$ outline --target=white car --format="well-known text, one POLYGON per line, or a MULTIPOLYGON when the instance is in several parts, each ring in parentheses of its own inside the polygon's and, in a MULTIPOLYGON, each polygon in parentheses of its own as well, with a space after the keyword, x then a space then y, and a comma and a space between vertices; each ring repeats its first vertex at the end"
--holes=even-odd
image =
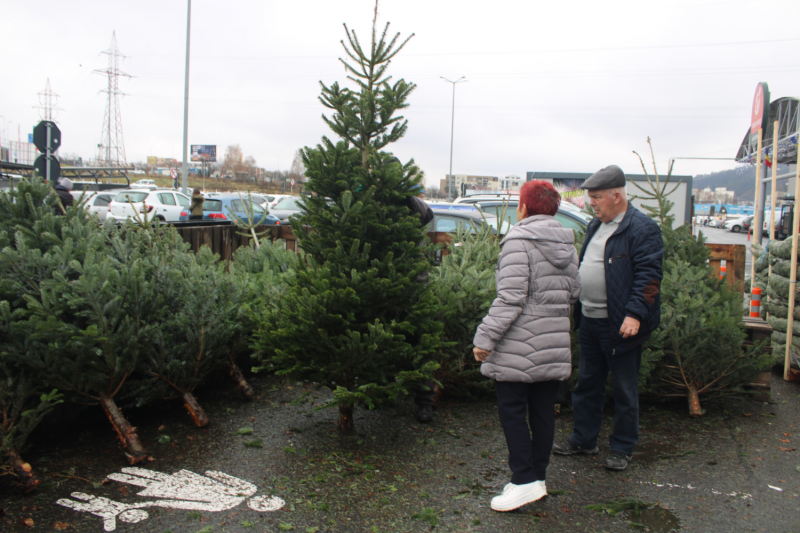
POLYGON ((172 189, 156 189, 151 191, 141 190, 126 190, 120 191, 108 206, 108 218, 119 222, 131 219, 143 218, 145 214, 149 220, 157 219, 168 222, 176 222, 180 220, 181 212, 188 210, 191 202, 190 198, 172 189))
POLYGON ((158 187, 153 179, 141 179, 134 183, 129 187, 134 188, 141 188, 154 189, 158 187))
MULTIPOLYGON (((268 201, 268 205, 267 209, 273 209, 277 203, 284 198, 289 198, 291 197, 300 198, 292 195, 279 194, 275 195, 270 194, 269 197, 272 198, 268 201)), ((266 206, 261 205, 265 208, 266 206)))
POLYGON ((84 201, 84 208, 89 212, 97 215, 100 221, 105 221, 108 211, 108 206, 116 194, 114 191, 81 191, 73 190, 69 192, 75 199, 76 204, 83 199, 84 201))

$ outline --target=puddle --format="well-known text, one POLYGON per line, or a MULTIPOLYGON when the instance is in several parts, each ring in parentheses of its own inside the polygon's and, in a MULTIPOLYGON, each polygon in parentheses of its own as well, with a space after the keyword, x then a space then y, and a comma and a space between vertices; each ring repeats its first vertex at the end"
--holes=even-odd
POLYGON ((672 511, 657 506, 652 508, 643 509, 638 517, 633 515, 633 513, 625 513, 631 528, 641 531, 652 533, 671 533, 681 531, 680 521, 672 511))
POLYGON ((658 461, 680 458, 695 453, 693 450, 681 449, 674 445, 666 443, 649 442, 649 443, 638 445, 633 453, 633 461, 642 464, 649 464, 658 461))

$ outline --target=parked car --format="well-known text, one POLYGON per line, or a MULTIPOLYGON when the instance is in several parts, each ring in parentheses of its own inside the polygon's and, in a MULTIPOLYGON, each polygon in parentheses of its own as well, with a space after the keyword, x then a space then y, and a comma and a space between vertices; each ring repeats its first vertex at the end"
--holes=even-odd
POLYGON ((500 201, 513 199, 518 201, 519 197, 519 193, 493 193, 487 192, 485 193, 478 193, 459 197, 452 201, 455 204, 459 204, 463 203, 472 204, 482 201, 491 201, 496 200, 500 201))
POLYGON ((274 206, 270 208, 270 213, 280 219, 283 223, 287 223, 290 216, 297 214, 301 211, 300 197, 294 196, 285 196, 278 201, 274 206))
POLYGON ((174 222, 180 220, 183 211, 188 209, 191 201, 189 197, 171 189, 155 189, 150 191, 144 190, 125 190, 118 192, 115 198, 109 203, 108 212, 108 218, 118 221, 122 221, 146 215, 148 219, 157 219, 168 222, 174 222))
MULTIPOLYGON (((205 197, 203 205, 203 220, 228 220, 235 221, 232 213, 241 220, 246 222, 248 218, 246 207, 247 195, 231 194, 218 194, 212 197, 205 197)), ((256 224, 265 225, 280 225, 281 221, 276 216, 269 214, 253 199, 252 208, 253 220, 256 224)), ((180 213, 180 221, 186 221, 190 220, 190 214, 187 209, 180 213)))
POLYGON ((274 209, 279 202, 286 198, 294 198, 299 199, 298 196, 287 195, 281 194, 277 194, 275 195, 270 195, 269 205, 268 209, 270 210, 274 209))
POLYGON ((140 179, 134 183, 129 187, 134 188, 142 188, 153 189, 158 188, 154 180, 150 179, 140 179))
POLYGON ((69 192, 75 198, 75 202, 84 201, 84 208, 89 212, 97 215, 100 221, 105 221, 107 216, 109 203, 114 199, 116 193, 112 191, 93 191, 73 190, 69 192))
POLYGON ((506 235, 511 228, 511 224, 505 221, 500 228, 500 222, 495 215, 478 211, 431 208, 435 218, 429 225, 429 231, 444 232, 455 232, 460 225, 470 233, 474 233, 476 228, 483 224, 485 220, 495 234, 499 231, 501 235, 506 235))
POLYGON ((753 215, 738 218, 728 219, 725 223, 723 227, 735 233, 738 233, 742 231, 749 232, 752 223, 753 215))
MULTIPOLYGON (((516 211, 519 203, 518 197, 505 200, 482 200, 475 204, 481 208, 484 212, 491 213, 498 217, 502 215, 505 207, 504 219, 513 225, 517 223, 517 215, 516 211)), ((572 208, 566 206, 567 202, 562 202, 555 217, 565 228, 585 231, 587 225, 593 218, 576 207, 572 208)))
POLYGON ((479 208, 472 204, 467 204, 463 203, 459 204, 455 204, 442 202, 427 202, 429 206, 433 209, 461 210, 472 211, 479 211, 479 208))

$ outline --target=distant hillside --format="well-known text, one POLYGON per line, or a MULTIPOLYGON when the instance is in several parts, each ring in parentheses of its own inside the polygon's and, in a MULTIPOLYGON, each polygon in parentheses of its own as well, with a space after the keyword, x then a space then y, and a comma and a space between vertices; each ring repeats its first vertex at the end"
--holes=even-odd
MULTIPOLYGON (((738 201, 753 201, 754 197, 755 177, 755 166, 743 166, 736 169, 732 169, 713 173, 705 175, 699 175, 694 178, 693 184, 693 188, 705 189, 707 186, 713 190, 718 187, 725 187, 729 190, 734 190, 738 201)), ((778 181, 778 191, 786 191, 787 184, 786 180, 778 181)))

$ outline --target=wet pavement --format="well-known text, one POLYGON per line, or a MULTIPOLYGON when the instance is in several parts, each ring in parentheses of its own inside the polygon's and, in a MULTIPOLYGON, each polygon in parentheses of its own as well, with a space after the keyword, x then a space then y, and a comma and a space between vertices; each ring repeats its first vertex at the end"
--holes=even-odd
MULTIPOLYGON (((160 498, 139 496, 142 487, 106 478, 127 467, 117 441, 99 409, 86 408, 75 417, 63 412, 59 425, 46 425, 25 457, 40 473, 44 485, 31 495, 22 496, 8 476, 0 477, 0 531, 104 531, 103 518, 56 504, 75 492, 105 498, 117 504, 116 531, 171 532, 419 532, 423 531, 482 532, 622 532, 627 531, 800 532, 800 385, 787 383, 775 372, 771 402, 736 397, 702 404, 707 413, 700 419, 689 419, 685 400, 667 404, 642 401, 641 442, 627 471, 607 472, 602 466, 612 412, 607 408, 599 454, 594 457, 553 457, 548 474, 549 497, 511 513, 494 513, 488 502, 508 481, 505 444, 494 401, 456 402, 443 400, 430 426, 416 423, 410 401, 379 411, 356 410, 356 434, 343 435, 335 427, 335 410, 314 410, 330 396, 304 383, 283 382, 273 377, 251 377, 259 398, 248 404, 224 381, 197 392, 212 421, 206 429, 195 428, 178 401, 153 408, 126 411, 153 459, 136 466, 171 475, 183 469, 202 475, 214 470, 253 484, 253 491, 229 492, 220 511, 150 507, 119 512, 160 498), (259 512, 250 504, 276 497, 286 502, 281 510, 259 512)), ((566 409, 557 420, 557 440, 568 437, 572 414, 566 409)))

